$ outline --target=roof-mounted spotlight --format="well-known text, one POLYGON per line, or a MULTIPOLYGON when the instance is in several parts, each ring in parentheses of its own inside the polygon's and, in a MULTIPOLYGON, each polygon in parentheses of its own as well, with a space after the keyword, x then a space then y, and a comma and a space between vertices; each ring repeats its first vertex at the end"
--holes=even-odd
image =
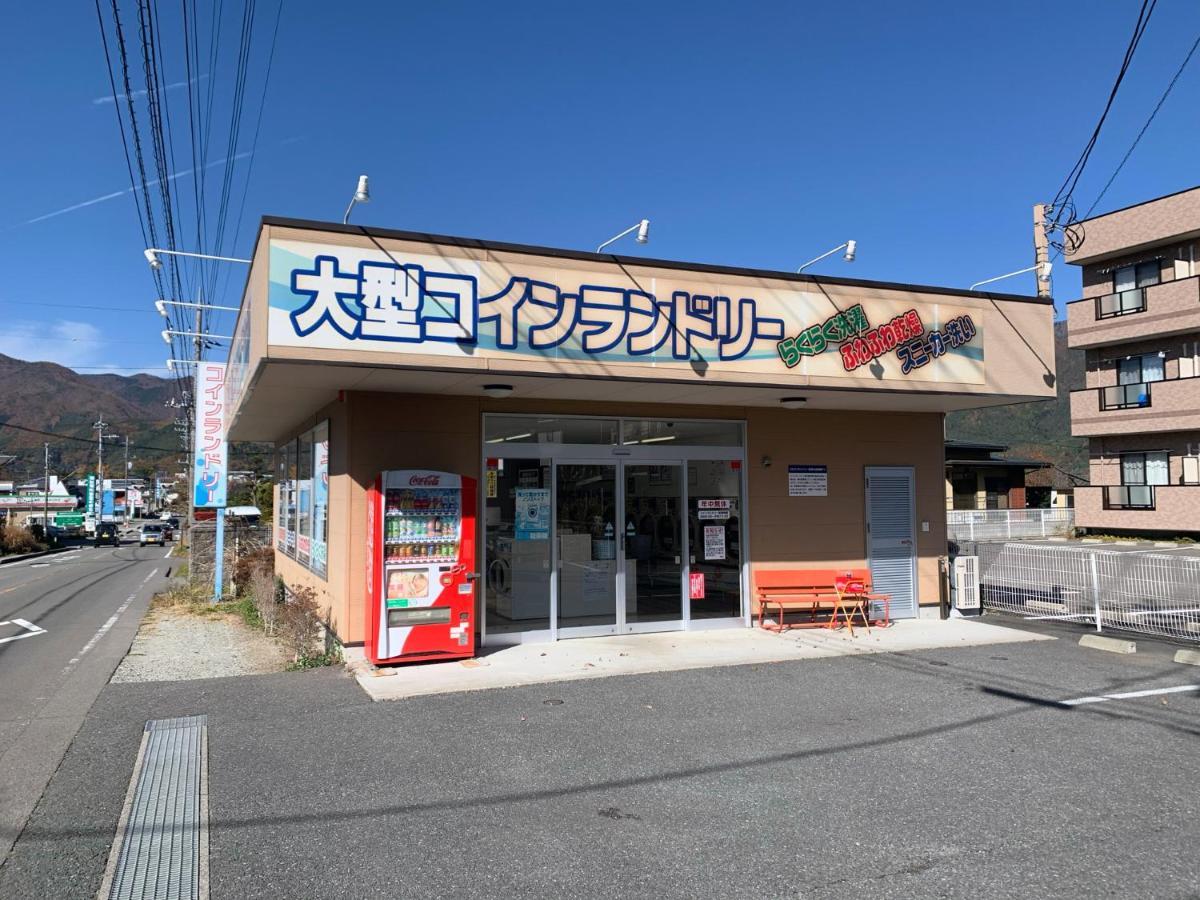
POLYGON ((369 182, 367 175, 360 175, 358 181, 357 188, 346 210, 343 220, 343 224, 348 224, 348 218, 353 208, 356 203, 366 203, 370 202, 369 182))
POLYGON ((810 266, 840 251, 844 250, 843 259, 847 262, 854 262, 856 255, 857 241, 852 239, 847 241, 828 251, 810 260, 799 267, 795 272, 798 274, 810 266))
POLYGON ((607 240, 597 247, 596 253, 600 253, 608 246, 614 243, 624 237, 636 231, 636 239, 638 243, 644 244, 648 243, 649 229, 650 223, 648 219, 643 218, 639 222, 607 240))

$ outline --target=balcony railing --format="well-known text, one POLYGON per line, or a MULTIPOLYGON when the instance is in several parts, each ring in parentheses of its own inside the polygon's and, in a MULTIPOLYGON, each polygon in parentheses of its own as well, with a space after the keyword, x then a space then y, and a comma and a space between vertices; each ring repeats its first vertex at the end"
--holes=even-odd
POLYGON ((1144 288, 1136 288, 1102 296, 1096 299, 1096 319, 1101 320, 1141 312, 1146 309, 1146 296, 1144 288))
POLYGON ((1122 509, 1155 510, 1155 485, 1119 485, 1119 486, 1104 486, 1104 509, 1122 509))
POLYGON ((1101 388, 1100 406, 1101 410, 1112 410, 1149 407, 1151 403, 1150 384, 1146 382, 1140 382, 1101 388))

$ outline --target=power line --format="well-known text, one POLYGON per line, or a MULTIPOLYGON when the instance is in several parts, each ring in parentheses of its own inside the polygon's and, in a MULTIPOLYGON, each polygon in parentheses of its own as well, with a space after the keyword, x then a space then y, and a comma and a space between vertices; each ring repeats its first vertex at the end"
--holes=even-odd
POLYGON ((1088 218, 1103 198, 1136 148, 1170 94, 1178 80, 1200 46, 1200 35, 1194 42, 1146 121, 1129 148, 1095 200, 1084 215, 1084 219, 1088 218))
MULTIPOLYGON (((78 442, 90 445, 94 444, 94 438, 85 438, 41 430, 13 424, 8 422, 0 422, 0 428, 8 428, 28 433, 70 441, 78 442)), ((177 450, 130 443, 129 449, 147 450, 155 452, 172 453, 178 452, 177 450)))
POLYGON ((1072 197, 1076 186, 1086 167, 1117 94, 1127 72, 1158 0, 1143 0, 1142 5, 1119 70, 1101 114, 1091 135, 1075 164, 1067 175, 1050 204, 1056 214, 1053 223, 1056 227, 1061 224, 1068 209, 1073 213, 1067 221, 1074 221, 1072 197))

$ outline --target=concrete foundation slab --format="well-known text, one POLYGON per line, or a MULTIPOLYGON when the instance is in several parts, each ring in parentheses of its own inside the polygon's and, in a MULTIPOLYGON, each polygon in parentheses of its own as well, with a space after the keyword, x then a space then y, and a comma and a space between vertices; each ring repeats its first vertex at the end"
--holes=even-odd
POLYGON ((781 634, 756 628, 746 628, 569 639, 553 643, 526 644, 500 648, 487 648, 476 659, 355 671, 358 682, 373 700, 390 700, 425 695, 663 671, 756 664, 855 655, 1046 640, 1052 637, 967 619, 935 620, 909 619, 886 628, 856 629, 853 638, 846 630, 794 629, 781 634))

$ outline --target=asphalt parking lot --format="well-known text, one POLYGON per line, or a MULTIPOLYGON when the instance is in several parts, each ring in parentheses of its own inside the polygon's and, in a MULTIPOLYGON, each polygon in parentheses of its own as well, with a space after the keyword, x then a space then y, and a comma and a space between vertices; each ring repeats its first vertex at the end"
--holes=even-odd
POLYGON ((0 875, 0 897, 92 897, 100 880, 145 720, 200 713, 209 715, 212 897, 788 897, 1195 896, 1200 884, 1200 692, 1188 691, 1076 706, 1062 704, 1074 698, 1200 683, 1200 669, 1171 663, 1169 646, 1143 642, 1133 657, 1078 648, 1078 632, 1059 627, 1057 641, 659 673, 373 703, 343 673, 333 670, 155 685, 118 684, 105 687, 0 875))

